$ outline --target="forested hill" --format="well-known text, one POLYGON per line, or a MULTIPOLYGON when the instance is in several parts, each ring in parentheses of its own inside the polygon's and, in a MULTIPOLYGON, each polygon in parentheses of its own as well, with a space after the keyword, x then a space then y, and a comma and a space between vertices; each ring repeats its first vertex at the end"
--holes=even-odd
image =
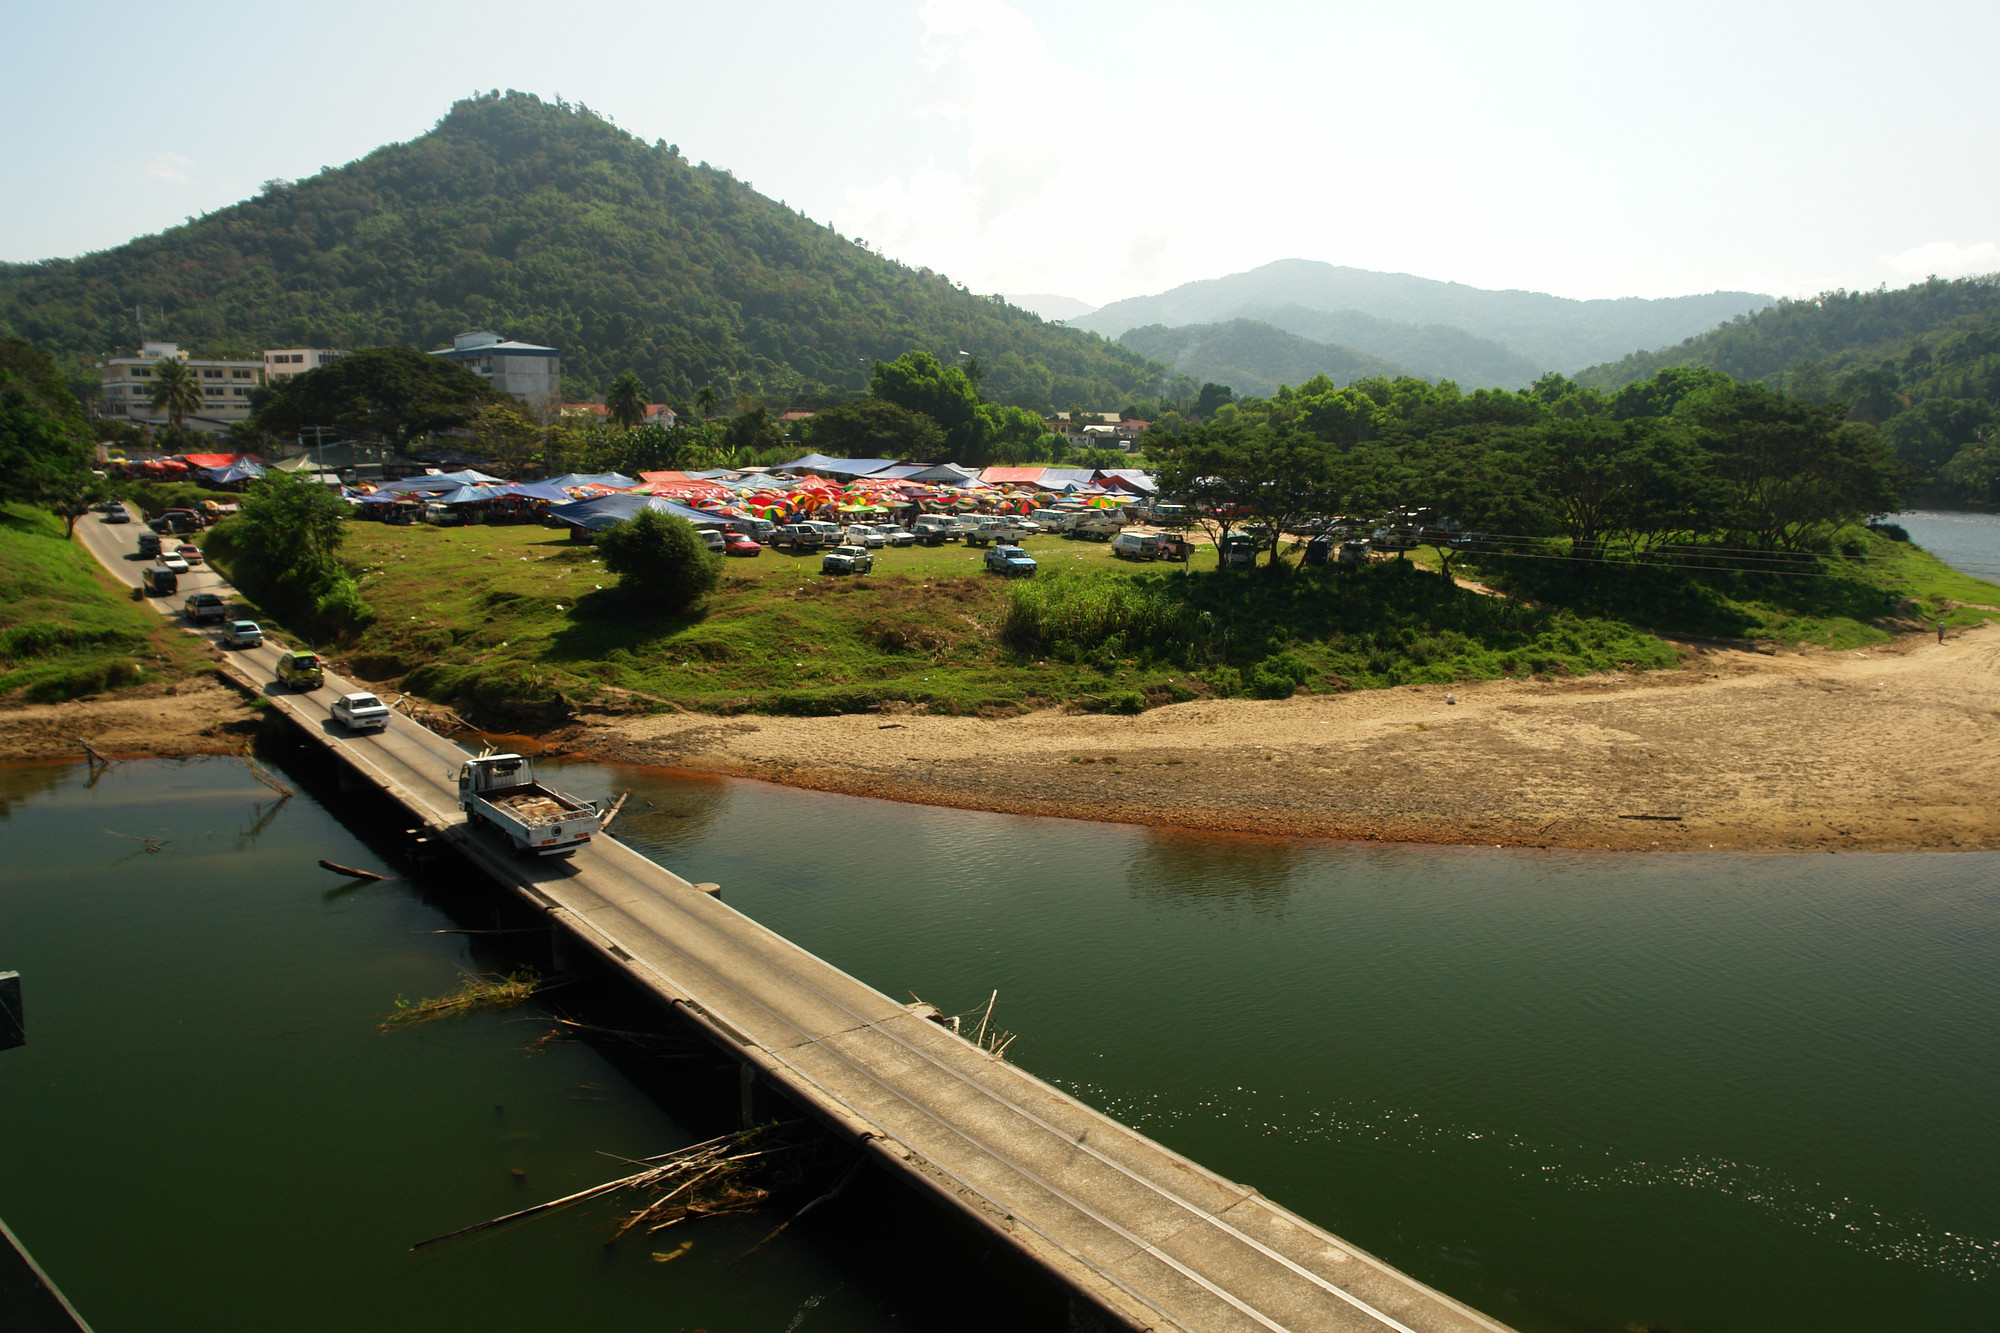
MULTIPOLYGON (((1184 285, 1161 294, 1116 302, 1071 323, 1113 337, 1141 325, 1210 323, 1241 317, 1273 320, 1264 312, 1290 305, 1323 312, 1352 312, 1405 325, 1444 325, 1502 345, 1540 369, 1568 373, 1629 351, 1672 344, 1742 313, 1770 304, 1771 298, 1741 291, 1658 299, 1578 300, 1525 291, 1496 291, 1402 274, 1384 273, 1295 259, 1274 262, 1248 272, 1184 285)), ((1371 354, 1394 358, 1396 352, 1363 340, 1365 333, 1339 340, 1371 354)), ((1307 337, 1315 336, 1313 330, 1282 325, 1307 337)))
POLYGON ((962 350, 979 359, 989 399, 1036 408, 1101 408, 1159 388, 1159 371, 1132 352, 875 255, 717 169, 690 164, 665 142, 649 146, 584 109, 509 91, 459 102, 430 133, 296 183, 274 182, 256 197, 165 232, 78 259, 0 265, 0 333, 24 337, 60 355, 71 367, 137 343, 133 307, 145 306, 148 337, 174 339, 207 355, 247 355, 282 346, 447 345, 453 334, 480 327, 561 349, 566 397, 594 397, 618 372, 633 368, 657 395, 685 400, 704 387, 783 399, 824 390, 864 391, 871 363, 921 348, 954 362, 962 350))
POLYGON ((1377 375, 1395 379, 1407 373, 1404 368, 1348 347, 1312 341, 1261 322, 1241 319, 1215 325, 1193 325, 1173 328, 1157 325, 1127 331, 1119 341, 1140 355, 1169 366, 1195 380, 1225 384, 1241 397, 1269 397, 1283 384, 1300 385, 1323 373, 1340 386, 1377 375))
POLYGON ((1704 366, 1743 380, 1759 380, 1809 402, 1846 402, 1854 418, 1877 425, 1917 477, 1919 497, 1930 503, 2000 503, 2000 275, 1949 281, 1935 278, 1903 289, 1866 292, 1833 291, 1806 300, 1788 300, 1665 349, 1590 368, 1576 378, 1586 386, 1613 390, 1671 367, 1704 366))

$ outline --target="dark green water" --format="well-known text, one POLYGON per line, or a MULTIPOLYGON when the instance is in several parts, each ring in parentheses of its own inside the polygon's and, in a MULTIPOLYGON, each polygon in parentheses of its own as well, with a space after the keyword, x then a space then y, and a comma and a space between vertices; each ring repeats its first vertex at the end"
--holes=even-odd
MULTIPOLYGON (((886 991, 969 1010, 995 988, 1016 1061, 1523 1330, 1853 1330, 2000 1327, 2000 856, 1626 857, 1171 837, 1140 829, 945 811, 570 763, 562 782, 587 797, 634 788, 619 833, 688 877, 723 882, 729 901, 886 991)), ((437 1256, 407 1257, 408 1242, 609 1175, 601 1150, 639 1155, 687 1140, 671 1076, 642 1091, 600 1052, 573 1044, 521 1054, 540 1026, 517 1012, 380 1038, 372 1022, 398 994, 437 994, 469 965, 468 937, 411 933, 476 923, 478 892, 402 881, 335 895, 315 858, 385 868, 322 807, 302 794, 256 840, 243 837, 271 793, 224 762, 125 765, 88 791, 80 769, 2 769, 0 963, 28 976, 32 1046, 0 1055, 0 1209, 100 1328, 651 1328, 770 1329, 953 1327, 947 1306, 902 1294, 897 1244, 851 1244, 852 1213, 729 1268, 766 1222, 703 1229, 687 1259, 663 1266, 598 1244, 607 1211, 541 1221, 437 1256), (103 830, 176 836, 154 857, 103 830)))

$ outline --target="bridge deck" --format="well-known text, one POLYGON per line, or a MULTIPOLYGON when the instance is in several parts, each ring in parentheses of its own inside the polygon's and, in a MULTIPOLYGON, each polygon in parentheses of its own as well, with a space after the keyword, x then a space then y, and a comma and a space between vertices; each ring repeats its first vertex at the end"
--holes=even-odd
MULTIPOLYGON (((1246 1188, 1218 1176, 901 1005, 606 836, 566 861, 519 862, 490 834, 470 831, 456 807, 455 771, 465 752, 400 715, 385 732, 351 736, 328 715, 332 699, 354 686, 329 673, 323 690, 301 695, 274 687, 275 648, 226 654, 239 676, 502 884, 531 899, 613 963, 695 1020, 785 1093, 1034 1258, 1092 1301, 1136 1328, 1199 1330, 1398 1330, 1402 1333, 1505 1333, 1504 1326, 1412 1279, 1246 1188)), ((137 581, 119 529, 85 519, 76 532, 115 576, 137 581)), ((197 571, 182 589, 230 591, 213 572, 197 571)))

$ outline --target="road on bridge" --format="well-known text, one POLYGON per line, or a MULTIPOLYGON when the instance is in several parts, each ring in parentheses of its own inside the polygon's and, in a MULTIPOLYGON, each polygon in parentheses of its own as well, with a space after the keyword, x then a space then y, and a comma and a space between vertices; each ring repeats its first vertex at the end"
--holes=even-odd
MULTIPOLYGON (((455 773, 466 752, 401 715, 386 732, 350 735, 329 715, 331 701, 357 686, 330 673, 321 691, 291 692, 275 684, 276 646, 226 654, 237 675, 440 833, 474 864, 540 906, 596 951, 692 1019, 784 1093, 1040 1263, 1097 1306, 1134 1328, 1283 1333, 1508 1333, 1504 1326, 1445 1296, 1244 1187, 1206 1170, 860 982, 605 835, 567 860, 519 861, 489 832, 473 832, 456 807, 455 773)), ((77 524, 77 537, 117 578, 135 586, 146 562, 134 558, 134 526, 104 524, 93 514, 77 524)), ((188 591, 235 591, 204 565, 181 580, 181 593, 152 602, 174 619, 188 591)))

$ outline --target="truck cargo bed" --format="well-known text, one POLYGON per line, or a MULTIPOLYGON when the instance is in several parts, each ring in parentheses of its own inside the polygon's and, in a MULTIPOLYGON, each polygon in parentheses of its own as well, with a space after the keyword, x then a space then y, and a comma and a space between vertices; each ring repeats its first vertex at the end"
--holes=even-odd
POLYGON ((491 804, 502 809, 526 826, 535 827, 553 824, 587 813, 582 807, 567 805, 545 791, 534 788, 513 788, 483 793, 481 797, 491 804))

